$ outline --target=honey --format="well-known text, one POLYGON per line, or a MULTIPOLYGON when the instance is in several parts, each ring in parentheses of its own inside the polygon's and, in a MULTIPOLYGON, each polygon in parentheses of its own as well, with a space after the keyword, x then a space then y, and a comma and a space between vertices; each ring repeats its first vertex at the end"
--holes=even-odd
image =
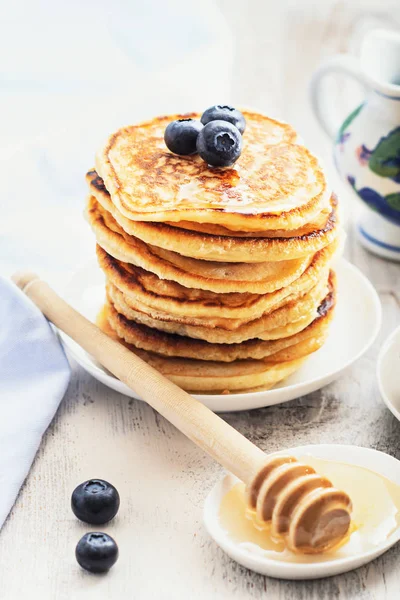
POLYGON ((237 483, 225 495, 220 503, 219 519, 222 527, 228 534, 232 541, 253 552, 263 554, 267 558, 289 562, 303 563, 318 562, 339 559, 368 551, 385 541, 400 525, 400 486, 385 477, 366 468, 350 464, 316 458, 312 456, 302 456, 299 460, 312 467, 321 475, 325 476, 339 489, 345 490, 353 501, 352 522, 348 535, 333 549, 321 554, 315 555, 296 554, 287 549, 284 538, 273 538, 270 523, 258 522, 255 512, 248 508, 244 483, 237 483))

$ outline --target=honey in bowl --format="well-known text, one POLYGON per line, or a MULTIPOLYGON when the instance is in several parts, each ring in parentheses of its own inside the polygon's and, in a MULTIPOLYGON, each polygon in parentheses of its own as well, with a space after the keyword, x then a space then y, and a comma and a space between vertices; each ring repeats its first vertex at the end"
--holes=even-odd
POLYGON ((291 552, 286 546, 284 538, 273 538, 270 523, 259 523, 254 512, 248 508, 244 484, 238 483, 227 492, 221 501, 219 515, 220 524, 227 532, 232 541, 245 547, 250 551, 263 554, 268 558, 287 562, 304 563, 330 561, 366 552, 385 542, 388 538, 400 525, 400 486, 381 475, 363 467, 309 456, 298 457, 301 462, 313 467, 320 474, 328 478, 336 488, 345 490, 351 498, 353 503, 352 522, 347 536, 334 548, 323 553, 310 555, 291 552))

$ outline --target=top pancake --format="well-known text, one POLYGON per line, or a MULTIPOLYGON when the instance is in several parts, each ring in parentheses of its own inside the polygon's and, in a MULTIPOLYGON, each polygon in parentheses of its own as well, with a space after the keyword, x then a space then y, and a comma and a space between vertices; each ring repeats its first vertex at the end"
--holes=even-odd
POLYGON ((130 220, 176 223, 182 221, 220 225, 234 231, 290 230, 301 227, 314 219, 329 203, 330 196, 321 166, 308 149, 298 143, 297 134, 290 126, 257 113, 244 111, 247 125, 243 138, 243 151, 237 162, 231 168, 214 168, 207 165, 198 155, 178 156, 168 151, 163 138, 165 129, 169 122, 179 118, 200 118, 199 114, 175 115, 155 118, 148 122, 123 128, 109 137, 105 146, 96 156, 96 168, 118 210, 130 220))
POLYGON ((288 231, 280 230, 266 230, 251 234, 244 232, 231 232, 231 236, 202 232, 199 228, 216 229, 226 232, 224 227, 217 225, 209 225, 181 222, 175 224, 143 221, 133 221, 125 217, 114 205, 101 177, 93 169, 85 175, 92 197, 89 201, 89 213, 93 208, 96 213, 94 198, 106 214, 105 220, 115 222, 111 229, 117 224, 122 231, 154 247, 167 251, 171 251, 180 255, 204 261, 214 261, 224 263, 255 263, 277 261, 281 262, 311 255, 330 243, 338 236, 337 200, 335 194, 331 196, 329 210, 323 210, 317 219, 303 227, 288 231))

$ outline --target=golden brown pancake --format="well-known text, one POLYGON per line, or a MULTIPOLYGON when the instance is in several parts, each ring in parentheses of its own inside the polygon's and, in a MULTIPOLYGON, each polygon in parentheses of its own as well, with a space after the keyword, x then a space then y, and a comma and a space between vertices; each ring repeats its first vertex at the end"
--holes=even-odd
POLYGON ((307 355, 321 347, 327 336, 329 324, 332 318, 334 303, 334 293, 332 289, 319 308, 319 313, 312 323, 299 333, 279 340, 265 341, 254 339, 239 344, 214 344, 201 340, 163 332, 149 327, 128 319, 118 312, 112 301, 112 297, 108 296, 108 303, 107 312, 109 324, 119 337, 129 344, 137 348, 165 356, 229 362, 240 359, 266 359, 270 362, 279 362, 297 359, 307 355))
POLYGON ((161 279, 171 280, 188 289, 207 290, 218 293, 270 293, 292 284, 304 273, 318 255, 320 264, 331 259, 338 246, 339 238, 335 238, 332 243, 316 254, 301 259, 267 263, 248 264, 244 263, 216 263, 183 257, 178 254, 147 245, 122 231, 110 214, 103 210, 94 199, 90 197, 87 213, 87 217, 96 236, 98 244, 111 256, 123 262, 132 264, 155 274, 161 279))
POLYGON ((163 137, 167 123, 180 118, 201 118, 198 114, 157 117, 147 122, 123 128, 110 136, 104 147, 96 156, 96 170, 102 178, 115 206, 128 219, 137 221, 174 222, 185 221, 216 224, 238 231, 261 231, 265 229, 296 229, 313 220, 328 204, 330 195, 321 166, 309 150, 300 144, 296 133, 290 126, 254 112, 244 111, 246 131, 243 137, 243 152, 232 168, 211 168, 198 155, 178 156, 171 153, 165 145, 163 137))
POLYGON ((313 258, 313 254, 298 259, 275 262, 247 263, 229 263, 206 261, 184 257, 175 252, 165 250, 146 244, 137 238, 124 233, 108 212, 104 211, 92 196, 88 203, 87 217, 98 243, 107 253, 124 262, 133 264, 156 274, 163 279, 173 280, 187 288, 196 288, 224 293, 233 292, 240 292, 267 293, 288 285, 302 274, 313 258))
MULTIPOLYGON (((338 223, 336 207, 337 201, 336 196, 332 195, 329 208, 324 208, 311 223, 292 231, 286 230, 255 232, 252 238, 245 232, 237 232, 228 236, 226 228, 219 227, 219 232, 223 228, 224 234, 215 234, 199 231, 202 226, 198 224, 190 231, 188 222, 183 222, 184 227, 174 226, 170 224, 133 221, 127 218, 114 206, 102 180, 95 171, 89 171, 86 177, 91 193, 103 208, 126 233, 156 247, 190 257, 208 261, 227 262, 242 262, 255 263, 269 261, 287 261, 289 255, 291 260, 312 254, 333 241, 338 232, 338 223)), ((96 208, 93 199, 89 199, 89 210, 96 208)))
POLYGON ((224 393, 246 391, 255 391, 259 389, 269 389, 295 371, 302 365, 304 358, 291 361, 287 361, 277 364, 265 362, 261 360, 239 360, 228 363, 190 359, 165 357, 138 349, 125 343, 113 330, 108 322, 107 309, 102 312, 98 320, 98 325, 103 331, 129 348, 146 362, 172 381, 184 389, 190 392, 217 393, 224 393))
POLYGON ((169 333, 200 339, 212 343, 225 344, 240 343, 255 338, 266 340, 273 340, 291 336, 306 328, 318 315, 318 308, 334 283, 333 273, 331 273, 329 282, 321 280, 311 291, 288 302, 283 306, 272 312, 257 319, 248 321, 229 319, 214 319, 210 320, 193 318, 175 317, 167 313, 152 310, 144 305, 138 305, 134 308, 126 302, 124 295, 115 287, 107 285, 107 294, 117 311, 128 319, 155 329, 169 333))
POLYGON ((189 289, 173 281, 162 279, 150 272, 130 264, 119 261, 110 255, 98 245, 97 252, 98 262, 108 280, 124 293, 127 303, 134 307, 139 303, 175 316, 184 317, 193 317, 207 319, 240 319, 244 322, 260 317, 283 305, 288 299, 297 297, 312 289, 318 280, 327 278, 329 267, 335 248, 329 246, 315 255, 311 263, 301 276, 288 286, 267 294, 233 293, 218 293, 196 289, 189 289))

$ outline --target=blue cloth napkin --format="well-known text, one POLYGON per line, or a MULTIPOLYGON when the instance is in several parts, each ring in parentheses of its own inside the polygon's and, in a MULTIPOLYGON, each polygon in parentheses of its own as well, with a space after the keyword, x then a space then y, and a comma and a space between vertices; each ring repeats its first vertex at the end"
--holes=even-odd
POLYGON ((29 471, 43 435, 51 421, 68 386, 70 375, 70 367, 62 347, 48 322, 39 310, 12 282, 0 277, 0 491, 0 529, 3 524, 29 471))

